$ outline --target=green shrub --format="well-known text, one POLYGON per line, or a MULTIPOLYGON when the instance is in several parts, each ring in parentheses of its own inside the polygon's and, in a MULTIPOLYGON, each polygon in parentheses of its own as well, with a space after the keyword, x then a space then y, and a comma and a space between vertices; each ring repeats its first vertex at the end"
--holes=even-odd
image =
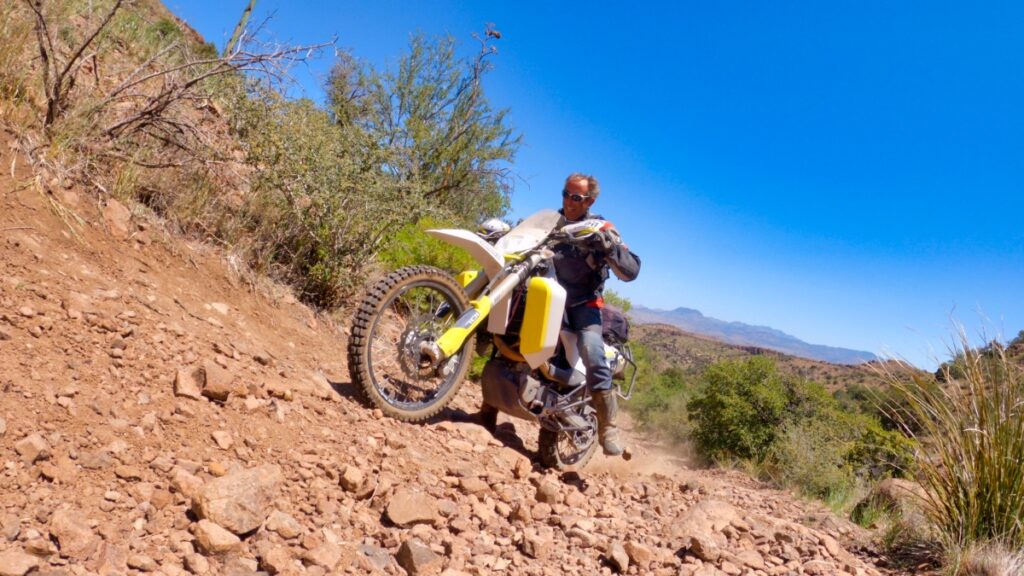
MULTIPOLYGON (((627 405, 638 421, 646 430, 659 432, 677 443, 686 440, 690 433, 690 425, 687 416, 686 405, 692 395, 693 385, 679 369, 673 367, 653 375, 646 373, 637 378, 643 380, 638 384, 633 397, 627 405)), ((645 365, 638 363, 643 373, 645 365)))
POLYGON ((744 361, 722 361, 710 366, 702 377, 702 385, 696 396, 687 405, 690 420, 694 425, 694 437, 698 449, 709 458, 716 459, 725 456, 763 460, 779 433, 786 414, 788 402, 781 378, 776 371, 774 362, 764 357, 754 357, 744 361))
POLYGON ((843 456, 851 440, 848 431, 823 418, 792 421, 785 425, 772 447, 764 469, 777 484, 797 487, 805 495, 826 499, 843 492, 854 482, 854 471, 843 456))
POLYGON ((478 270, 480 266, 465 250, 428 235, 424 231, 428 229, 460 227, 457 223, 444 222, 435 217, 428 216, 415 223, 405 225, 392 235, 389 245, 379 255, 380 262, 388 269, 395 269, 410 265, 423 264, 434 266, 455 273, 467 270, 478 270))
POLYGON ((332 308, 361 285, 363 272, 389 238, 388 234, 421 211, 420 198, 408 195, 380 170, 375 150, 338 127, 326 112, 307 100, 286 101, 271 93, 261 92, 243 98, 236 103, 233 120, 237 131, 248 146, 248 161, 257 168, 251 193, 239 212, 240 233, 247 244, 251 262, 258 270, 273 274, 295 285, 303 299, 320 306, 332 308))
POLYGON ((742 361, 723 361, 711 366, 702 377, 702 386, 687 406, 698 450, 705 456, 716 461, 739 459, 747 460, 764 475, 781 485, 793 487, 808 495, 833 501, 844 500, 859 478, 872 479, 901 474, 910 466, 913 443, 897 431, 887 430, 871 415, 847 410, 818 383, 796 378, 780 377, 772 361, 761 356, 742 361))
POLYGON ((880 422, 868 416, 859 415, 851 418, 851 424, 857 432, 855 440, 849 447, 844 456, 846 461, 859 477, 876 480, 886 477, 904 477, 912 470, 915 442, 899 431, 885 429, 880 422))

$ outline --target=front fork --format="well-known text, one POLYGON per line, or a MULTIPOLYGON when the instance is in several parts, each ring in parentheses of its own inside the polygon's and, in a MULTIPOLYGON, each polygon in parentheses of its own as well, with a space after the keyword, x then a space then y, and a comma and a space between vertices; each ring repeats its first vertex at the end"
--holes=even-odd
POLYGON ((454 325, 435 341, 420 343, 420 353, 428 357, 435 366, 458 352, 473 332, 489 315, 494 304, 507 297, 515 288, 542 259, 541 254, 533 254, 510 270, 509 274, 499 280, 487 293, 470 302, 470 307, 458 317, 454 325))

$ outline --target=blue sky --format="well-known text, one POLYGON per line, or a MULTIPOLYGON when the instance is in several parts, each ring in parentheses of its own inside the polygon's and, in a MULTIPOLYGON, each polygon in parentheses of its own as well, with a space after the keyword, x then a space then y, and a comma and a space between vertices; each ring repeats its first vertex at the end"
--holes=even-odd
MULTIPOLYGON (((307 43, 331 39, 379 68, 396 63, 414 32, 455 35, 469 54, 476 49, 472 35, 490 22, 503 34, 486 89, 495 106, 511 108, 511 123, 525 138, 515 165, 514 217, 559 204, 562 179, 571 171, 591 172, 601 180, 603 193, 594 208, 615 223, 644 264, 637 282, 610 286, 640 304, 658 308, 691 307, 720 319, 772 326, 811 342, 899 356, 928 369, 944 358, 955 319, 970 333, 1011 338, 1024 328, 1024 224, 1024 4, 1008 2, 651 2, 315 2, 259 0, 254 20, 273 15, 266 27, 281 41, 307 43)), ((246 2, 166 0, 168 7, 221 47, 246 2)), ((331 57, 294 71, 306 95, 319 101, 331 57)))

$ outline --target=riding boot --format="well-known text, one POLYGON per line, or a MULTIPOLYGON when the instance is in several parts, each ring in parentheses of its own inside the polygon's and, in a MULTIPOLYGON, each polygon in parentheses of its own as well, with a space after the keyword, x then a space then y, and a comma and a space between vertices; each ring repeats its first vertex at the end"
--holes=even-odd
POLYGON ((595 409, 598 425, 598 438, 604 454, 611 456, 618 456, 624 453, 625 447, 621 439, 619 430, 616 425, 617 411, 617 396, 615 390, 592 391, 592 405, 595 409))
POLYGON ((485 403, 484 402, 476 416, 480 425, 493 434, 496 430, 497 426, 497 421, 499 410, 495 407, 485 403))

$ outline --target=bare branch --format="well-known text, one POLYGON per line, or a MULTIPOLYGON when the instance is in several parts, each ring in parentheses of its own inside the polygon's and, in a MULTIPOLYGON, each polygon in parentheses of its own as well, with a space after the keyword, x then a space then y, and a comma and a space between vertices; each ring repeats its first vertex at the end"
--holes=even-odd
POLYGON ((104 19, 91 34, 86 39, 67 62, 64 69, 60 74, 58 78, 63 78, 86 49, 95 39, 103 29, 107 26, 121 6, 124 0, 117 0, 104 19))

